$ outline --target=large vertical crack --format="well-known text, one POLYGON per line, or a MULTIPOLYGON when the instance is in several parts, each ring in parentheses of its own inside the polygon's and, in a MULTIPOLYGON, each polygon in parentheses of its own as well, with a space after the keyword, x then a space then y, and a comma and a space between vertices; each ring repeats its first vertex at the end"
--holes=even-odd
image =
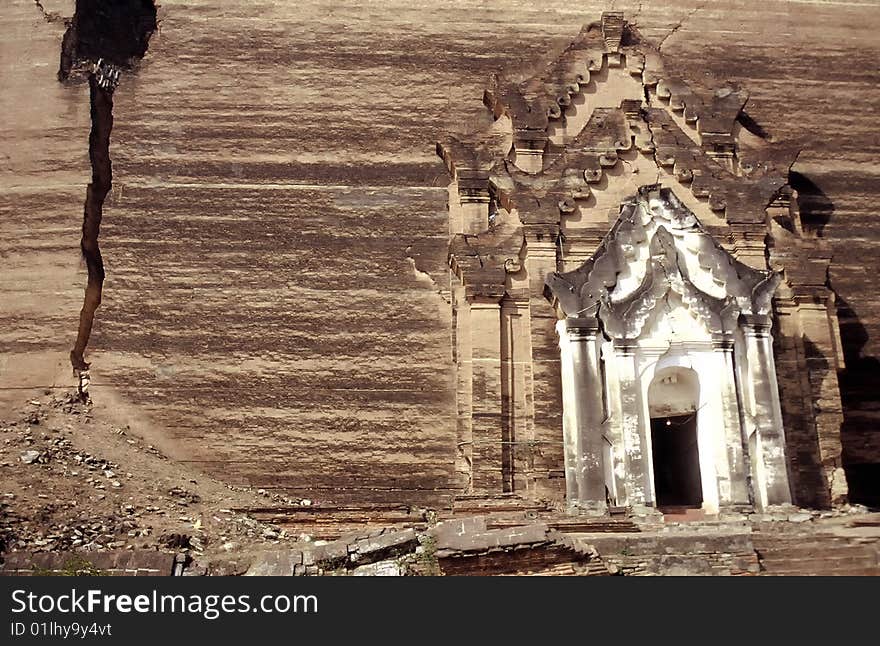
MULTIPOLYGON (((651 142, 651 154, 657 168, 657 176, 654 183, 659 183, 662 173, 662 166, 658 157, 656 144, 655 133, 652 127, 650 117, 648 113, 648 107, 640 111, 640 117, 644 124, 650 136, 651 142)), ((650 97, 647 93, 647 88, 646 90, 646 94, 648 106, 650 106, 650 97)))
POLYGON ((157 27, 156 8, 153 0, 77 0, 75 12, 62 43, 59 79, 66 82, 85 76, 89 86, 91 129, 89 139, 89 155, 91 167, 91 180, 87 187, 83 215, 81 251, 87 267, 87 280, 75 344, 70 353, 71 364, 76 374, 81 374, 89 368, 84 356, 91 334, 96 312, 101 303, 105 270, 99 244, 99 236, 105 200, 112 187, 112 168, 110 156, 110 140, 113 124, 113 95, 123 70, 130 70, 146 53, 150 37, 157 27))
POLYGON ((88 277, 75 345, 70 354, 71 364, 75 370, 86 370, 89 366, 84 359, 84 353, 89 341, 96 311, 101 302, 105 271, 99 245, 99 235, 103 212, 103 204, 112 186, 112 167, 109 153, 110 139, 113 123, 113 85, 102 86, 96 73, 90 73, 88 79, 90 94, 90 108, 92 126, 89 138, 89 154, 92 172, 91 181, 87 187, 82 226, 81 251, 86 264, 88 277))

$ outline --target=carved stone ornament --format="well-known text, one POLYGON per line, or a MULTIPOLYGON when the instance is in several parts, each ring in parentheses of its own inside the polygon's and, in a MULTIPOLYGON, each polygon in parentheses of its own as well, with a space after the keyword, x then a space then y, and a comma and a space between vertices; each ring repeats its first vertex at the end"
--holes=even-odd
POLYGON ((546 277, 546 295, 557 303, 568 318, 598 316, 608 336, 618 339, 636 339, 654 306, 671 291, 677 293, 693 315, 713 334, 733 333, 740 315, 765 315, 770 312, 772 296, 781 279, 778 273, 754 269, 739 261, 719 245, 704 229, 694 214, 667 188, 644 186, 636 197, 622 204, 619 217, 594 254, 578 269, 565 273, 554 272, 546 277))

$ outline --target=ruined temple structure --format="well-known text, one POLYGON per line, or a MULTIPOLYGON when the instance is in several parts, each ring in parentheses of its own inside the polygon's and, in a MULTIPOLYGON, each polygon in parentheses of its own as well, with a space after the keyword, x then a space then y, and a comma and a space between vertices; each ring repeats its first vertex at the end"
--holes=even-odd
MULTIPOLYGON (((90 377, 91 417, 152 446, 202 484, 211 480, 260 496, 235 508, 297 536, 344 541, 392 526, 427 531, 431 523, 493 514, 466 553, 517 541, 518 524, 544 523, 558 557, 575 558, 549 534, 616 532, 662 523, 769 523, 791 517, 838 520, 861 506, 880 508, 880 306, 875 277, 880 275, 880 145, 876 125, 880 7, 818 0, 750 0, 736 5, 698 0, 419 2, 60 0, 10 0, 0 8, 1 172, 4 275, 0 285, 0 425, 26 429, 34 401, 48 402, 76 384, 69 355, 76 338, 90 377), (96 262, 98 220, 103 271, 96 262)), ((22 483, 11 506, 22 519, 33 519, 51 491, 29 486, 58 463, 24 463, 9 444, 6 481, 22 483)))
POLYGON ((441 142, 437 148, 449 171, 449 256, 457 394, 457 471, 464 489, 474 495, 514 494, 525 498, 563 501, 572 510, 603 513, 619 506, 650 513, 656 508, 698 508, 708 513, 789 505, 827 507, 847 500, 847 486, 841 460, 841 400, 837 377, 844 364, 834 296, 827 283, 830 253, 799 219, 797 192, 788 184, 796 143, 773 143, 744 111, 748 96, 744 89, 723 83, 712 95, 698 94, 664 68, 659 54, 619 12, 608 12, 584 27, 573 43, 540 73, 524 80, 495 79, 483 98, 495 121, 487 130, 441 142))

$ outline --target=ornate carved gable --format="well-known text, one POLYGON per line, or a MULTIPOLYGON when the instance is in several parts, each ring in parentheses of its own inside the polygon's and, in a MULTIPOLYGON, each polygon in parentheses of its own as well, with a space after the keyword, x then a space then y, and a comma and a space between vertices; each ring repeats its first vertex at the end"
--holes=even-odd
MULTIPOLYGON (((487 131, 451 138, 438 144, 438 151, 452 175, 461 206, 468 213, 450 233, 478 234, 489 229, 489 216, 500 208, 512 214, 524 227, 520 232, 524 241, 573 240, 580 236, 599 238, 610 225, 602 210, 615 206, 645 184, 658 184, 675 189, 677 196, 709 226, 724 227, 740 256, 752 256, 751 263, 764 266, 764 239, 755 235, 755 227, 763 229, 768 205, 786 184, 792 149, 767 141, 743 129, 742 111, 749 95, 729 83, 710 96, 697 96, 681 79, 664 70, 658 51, 616 12, 608 12, 597 22, 586 25, 572 44, 540 74, 516 83, 496 77, 483 96, 496 121, 487 131)), ((509 248, 499 255, 494 269, 500 269, 509 258, 509 248)), ((453 258, 461 241, 452 244, 453 258)), ((575 255, 593 251, 581 248, 575 255)))
MULTIPOLYGON (((576 368, 561 366, 559 329, 566 329, 576 349, 588 338, 584 361, 600 361, 591 344, 611 336, 614 348, 642 347, 654 351, 679 323, 694 324, 688 333, 700 334, 701 344, 730 352, 734 338, 762 352, 756 373, 764 403, 781 398, 792 476, 801 496, 823 501, 841 497, 839 421, 836 369, 842 365, 833 296, 826 283, 830 256, 822 242, 803 229, 787 182, 795 147, 777 142, 744 113, 749 94, 728 82, 709 95, 696 92, 663 64, 659 51, 617 12, 608 12, 599 21, 585 25, 570 46, 538 74, 524 79, 493 78, 482 99, 495 120, 486 130, 453 136, 436 146, 449 172, 449 263, 458 400, 456 465, 463 490, 472 493, 518 492, 543 497, 582 497, 565 471, 562 445, 564 373, 572 379, 576 368), (821 348, 828 361, 803 365, 808 348, 821 348), (769 376, 774 359, 786 371, 778 386, 769 376), (820 492, 804 483, 816 482, 818 473, 827 487, 820 492), (818 410, 812 404, 820 399, 831 403, 818 410), (779 330, 774 340, 769 335, 772 321, 779 330)), ((601 387, 580 389, 576 398, 594 397, 584 410, 602 411, 601 387)), ((781 424, 775 413, 762 422, 766 438, 781 424)), ((731 417, 728 429, 736 442, 740 422, 731 417)), ((645 493, 632 483, 628 485, 636 498, 645 493)), ((586 425, 594 430, 605 423, 599 418, 586 425)), ((603 496, 599 477, 595 496, 603 496)), ((736 371, 748 363, 742 355, 736 371)), ((622 399, 639 400, 628 391, 622 399)))
POLYGON ((554 272, 546 278, 548 298, 554 299, 567 317, 599 317, 608 336, 619 339, 634 339, 640 336, 645 321, 656 305, 671 291, 675 292, 692 313, 712 334, 730 334, 735 330, 739 315, 769 314, 771 299, 781 277, 777 273, 757 270, 740 262, 714 240, 691 211, 681 203, 670 189, 650 186, 641 188, 638 195, 622 204, 619 217, 594 254, 578 269, 564 273, 554 272))

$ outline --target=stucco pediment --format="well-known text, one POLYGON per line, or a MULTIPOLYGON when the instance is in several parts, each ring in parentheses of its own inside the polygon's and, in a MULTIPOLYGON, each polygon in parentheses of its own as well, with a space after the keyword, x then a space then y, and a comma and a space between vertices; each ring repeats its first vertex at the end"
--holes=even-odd
POLYGON ((772 296, 781 278, 774 272, 757 270, 742 263, 721 247, 703 227, 694 214, 667 188, 646 185, 640 189, 638 195, 622 204, 619 217, 594 254, 579 268, 571 272, 550 274, 546 280, 547 296, 556 302, 567 317, 598 316, 606 332, 612 338, 638 338, 647 319, 657 304, 671 291, 675 292, 693 315, 713 333, 731 332, 740 314, 768 314, 772 296))

